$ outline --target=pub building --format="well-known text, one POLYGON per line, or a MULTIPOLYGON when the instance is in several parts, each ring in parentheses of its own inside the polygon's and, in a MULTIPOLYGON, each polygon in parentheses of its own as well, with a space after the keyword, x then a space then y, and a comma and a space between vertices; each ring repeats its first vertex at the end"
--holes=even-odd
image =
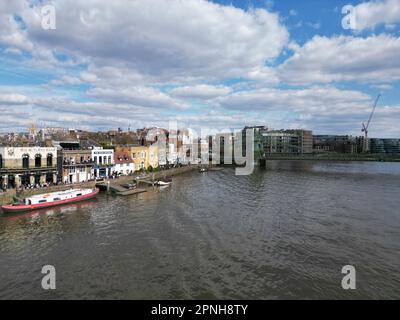
POLYGON ((57 148, 53 147, 0 147, 0 185, 2 189, 11 188, 18 188, 21 186, 51 183, 57 183, 57 148))

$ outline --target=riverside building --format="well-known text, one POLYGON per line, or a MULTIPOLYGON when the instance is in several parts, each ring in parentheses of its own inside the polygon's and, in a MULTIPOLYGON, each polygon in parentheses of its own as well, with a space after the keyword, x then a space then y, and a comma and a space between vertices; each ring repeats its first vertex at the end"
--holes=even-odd
POLYGON ((371 138, 370 140, 369 138, 370 152, 372 153, 376 153, 395 154, 399 154, 400 152, 400 139, 385 139, 371 138))
POLYGON ((3 188, 13 188, 25 185, 32 185, 50 183, 57 183, 57 148, 53 147, 0 147, 0 186, 3 188))
POLYGON ((158 148, 156 144, 149 146, 138 146, 130 147, 131 156, 135 166, 135 170, 146 170, 150 169, 151 170, 158 167, 159 164, 158 159, 158 148))
POLYGON ((92 150, 91 149, 91 153, 93 161, 93 174, 94 178, 106 178, 111 177, 114 171, 114 150, 112 149, 108 149, 96 148, 92 150))
POLYGON ((115 164, 114 169, 117 174, 127 175, 132 174, 135 170, 135 164, 133 161, 130 150, 131 150, 130 147, 117 147, 115 148, 114 157, 114 162, 115 164))
POLYGON ((338 153, 346 153, 351 154, 358 153, 362 151, 363 141, 363 137, 354 137, 347 135, 313 135, 313 149, 315 153, 327 153, 331 152, 338 153))
POLYGON ((266 155, 266 156, 275 154, 286 155, 294 155, 311 154, 313 151, 313 138, 312 131, 306 130, 299 129, 295 130, 275 130, 264 132, 262 133, 263 139, 263 149, 266 155))
POLYGON ((91 150, 76 149, 78 150, 62 150, 63 158, 62 169, 62 182, 66 183, 86 182, 92 179, 93 162, 91 156, 91 150))
POLYGON ((75 141, 53 141, 52 142, 55 147, 57 147, 58 152, 59 164, 58 162, 59 181, 66 183, 70 183, 85 182, 93 179, 93 163, 91 155, 91 151, 92 147, 85 146, 84 144, 77 140, 75 141))

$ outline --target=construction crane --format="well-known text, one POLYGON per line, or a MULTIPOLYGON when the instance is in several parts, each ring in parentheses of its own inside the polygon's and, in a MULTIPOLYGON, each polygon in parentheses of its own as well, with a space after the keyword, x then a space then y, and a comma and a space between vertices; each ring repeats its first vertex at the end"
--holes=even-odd
POLYGON ((368 129, 374 113, 378 102, 381 96, 381 94, 379 94, 376 99, 374 103, 372 111, 370 115, 366 124, 363 121, 361 131, 364 132, 363 151, 363 152, 367 152, 369 151, 368 134, 368 129))

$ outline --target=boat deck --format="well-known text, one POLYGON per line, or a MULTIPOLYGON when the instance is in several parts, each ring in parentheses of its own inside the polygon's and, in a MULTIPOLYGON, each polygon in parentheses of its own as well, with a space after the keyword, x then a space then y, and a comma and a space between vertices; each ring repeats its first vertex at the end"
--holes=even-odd
POLYGON ((80 191, 82 191, 85 189, 69 189, 69 190, 53 192, 42 194, 33 195, 26 198, 32 198, 36 199, 41 198, 39 199, 43 198, 44 195, 51 196, 56 196, 67 195, 76 193, 80 191))

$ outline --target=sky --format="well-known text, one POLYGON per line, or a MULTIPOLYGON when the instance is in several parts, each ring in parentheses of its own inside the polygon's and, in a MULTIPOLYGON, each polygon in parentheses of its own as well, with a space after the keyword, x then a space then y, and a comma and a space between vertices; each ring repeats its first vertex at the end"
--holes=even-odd
POLYGON ((0 132, 26 131, 29 126, 75 128, 89 130, 140 128, 146 126, 168 127, 169 121, 176 121, 179 127, 189 127, 195 130, 228 130, 241 128, 246 125, 264 125, 272 129, 310 129, 316 134, 340 134, 361 135, 361 123, 367 120, 377 95, 382 95, 369 128, 369 137, 400 138, 400 0, 373 0, 369 1, 271 0, 88 0, 84 1, 64 0, 45 1, 35 0, 0 0, 0 132), (55 17, 43 10, 48 5, 55 7, 55 17))

